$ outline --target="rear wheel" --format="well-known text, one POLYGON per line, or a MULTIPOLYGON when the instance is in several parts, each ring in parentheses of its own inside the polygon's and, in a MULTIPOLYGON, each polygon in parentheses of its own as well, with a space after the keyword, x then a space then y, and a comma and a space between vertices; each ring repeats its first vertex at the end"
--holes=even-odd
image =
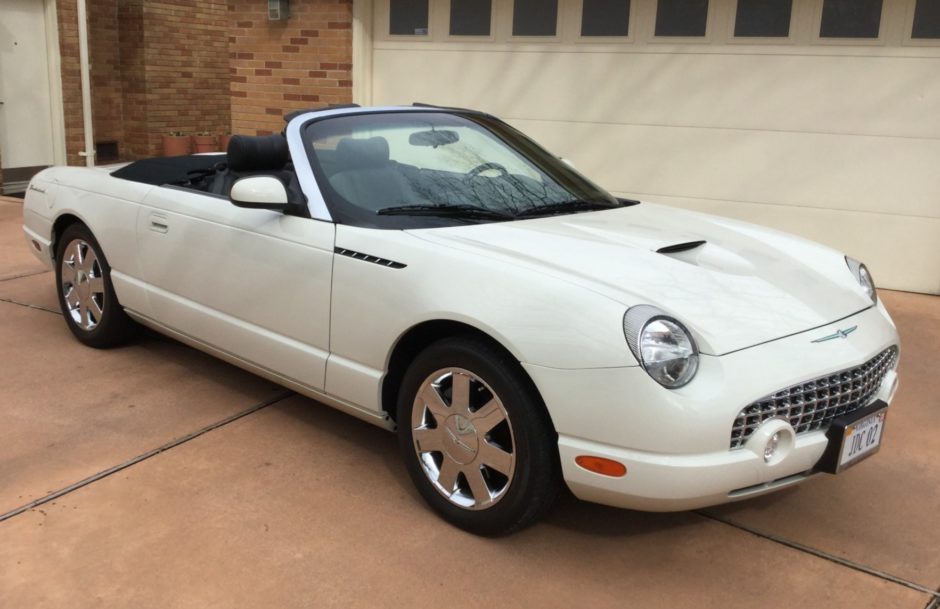
POLYGON ((398 418, 400 447, 412 479, 427 502, 449 522, 471 532, 484 535, 506 534, 531 524, 551 508, 560 486, 556 436, 541 401, 515 360, 489 343, 475 338, 446 339, 429 347, 416 358, 405 375, 398 404, 398 418))
POLYGON ((56 251, 56 274, 59 303, 68 326, 79 341, 91 347, 104 348, 124 343, 134 337, 137 327, 124 311, 117 300, 110 277, 110 267, 98 243, 87 227, 81 224, 74 224, 65 229, 59 239, 56 251))

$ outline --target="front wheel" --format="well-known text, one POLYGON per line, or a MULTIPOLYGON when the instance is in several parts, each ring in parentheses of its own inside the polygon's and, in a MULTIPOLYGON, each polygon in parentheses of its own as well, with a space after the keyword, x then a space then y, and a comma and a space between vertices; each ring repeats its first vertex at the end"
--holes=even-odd
POLYGON ((476 534, 497 535, 509 533, 531 524, 551 508, 561 485, 557 457, 557 438, 540 399, 516 361, 488 342, 472 338, 443 340, 430 346, 415 359, 404 377, 398 405, 399 444, 410 475, 425 500, 450 523, 476 534))
POLYGON ((82 224, 74 224, 65 229, 59 239, 56 251, 56 274, 59 303, 68 326, 79 341, 86 345, 97 348, 111 347, 128 341, 136 334, 137 326, 127 315, 117 300, 110 277, 110 267, 98 243, 88 228, 82 224))

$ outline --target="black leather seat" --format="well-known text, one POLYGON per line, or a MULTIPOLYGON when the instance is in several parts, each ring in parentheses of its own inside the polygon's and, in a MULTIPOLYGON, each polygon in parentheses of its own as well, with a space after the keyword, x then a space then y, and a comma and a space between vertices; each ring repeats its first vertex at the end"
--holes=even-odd
POLYGON ((405 176, 396 162, 390 160, 388 141, 382 137, 359 139, 346 137, 340 140, 337 146, 335 164, 335 171, 329 179, 331 186, 344 198, 358 207, 373 210, 404 204, 414 204, 426 202, 425 198, 420 195, 405 176))
POLYGON ((216 174, 208 192, 228 197, 233 184, 240 178, 258 175, 266 175, 278 178, 290 192, 292 182, 296 183, 296 175, 290 163, 289 149, 285 138, 281 135, 260 136, 256 137, 240 135, 236 135, 231 138, 227 151, 226 168, 216 174))

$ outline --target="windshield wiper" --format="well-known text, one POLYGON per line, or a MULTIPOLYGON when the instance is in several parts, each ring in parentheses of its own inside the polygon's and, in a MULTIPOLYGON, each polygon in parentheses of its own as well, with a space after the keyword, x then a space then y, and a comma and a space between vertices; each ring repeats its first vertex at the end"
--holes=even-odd
POLYGON ((510 220, 516 216, 509 213, 478 206, 468 205, 422 204, 382 208, 375 213, 381 215, 403 215, 420 216, 424 215, 435 216, 448 216, 468 218, 485 218, 510 220))
POLYGON ((552 215, 566 213, 571 213, 581 211, 588 211, 610 209, 621 207, 620 205, 604 201, 578 200, 567 201, 533 207, 516 213, 516 218, 533 217, 543 215, 552 215))

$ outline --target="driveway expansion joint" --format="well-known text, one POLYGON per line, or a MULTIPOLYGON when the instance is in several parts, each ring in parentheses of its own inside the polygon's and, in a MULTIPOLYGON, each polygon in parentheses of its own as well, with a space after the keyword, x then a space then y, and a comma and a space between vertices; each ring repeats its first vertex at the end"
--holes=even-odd
POLYGON ((291 391, 285 389, 269 399, 254 405, 246 409, 214 422, 186 435, 182 436, 160 446, 81 480, 10 511, 0 515, 0 523, 23 513, 34 509, 40 506, 107 477, 208 433, 284 400, 295 394, 291 391))
POLYGON ((728 519, 722 518, 703 510, 696 510, 695 513, 703 517, 732 527, 759 537, 817 557, 866 574, 921 592, 930 595, 931 599, 925 609, 940 609, 940 590, 935 590, 874 568, 802 544, 728 519))
POLYGON ((0 302, 16 305, 32 309, 34 309, 50 313, 57 315, 61 315, 61 311, 51 309, 37 305, 21 302, 14 300, 0 297, 0 302))
POLYGON ((937 595, 930 599, 924 609, 940 609, 940 586, 935 594, 937 595))
POLYGON ((43 269, 35 271, 15 275, 4 277, 0 277, 0 282, 12 281, 18 279, 25 278, 52 272, 52 270, 48 269, 43 269))

